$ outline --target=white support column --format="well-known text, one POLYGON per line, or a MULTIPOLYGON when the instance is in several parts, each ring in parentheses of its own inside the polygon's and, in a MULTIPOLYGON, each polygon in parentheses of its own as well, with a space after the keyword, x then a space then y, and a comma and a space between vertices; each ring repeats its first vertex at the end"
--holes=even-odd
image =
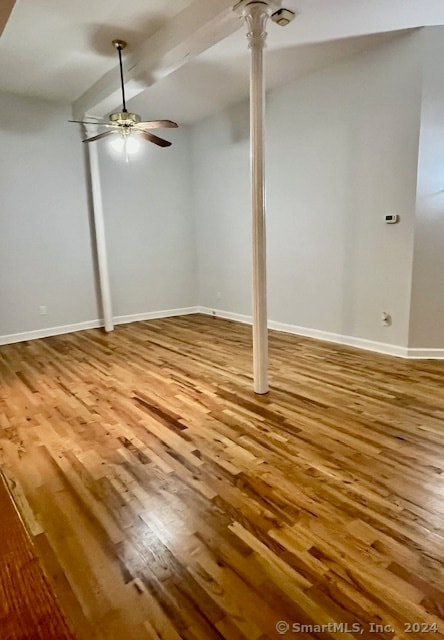
POLYGON ((248 28, 247 35, 251 52, 250 73, 250 146, 251 180, 253 260, 253 356, 254 390, 256 394, 266 394, 268 390, 268 340, 267 317, 266 254, 264 146, 265 118, 265 93, 263 52, 266 38, 266 25, 272 10, 267 2, 254 1, 243 4, 242 13, 248 28))
POLYGON ((103 206, 100 176, 98 155, 97 142, 87 143, 88 149, 87 149, 89 161, 92 194, 92 198, 95 232, 95 236, 101 297, 105 331, 110 332, 114 329, 112 313, 111 294, 110 286, 105 232, 103 206))

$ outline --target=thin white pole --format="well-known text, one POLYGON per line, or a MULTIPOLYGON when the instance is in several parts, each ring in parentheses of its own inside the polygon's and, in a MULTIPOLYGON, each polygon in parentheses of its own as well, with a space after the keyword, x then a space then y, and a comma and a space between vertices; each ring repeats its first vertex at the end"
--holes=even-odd
POLYGON ((110 332, 114 330, 112 311, 111 297, 105 232, 103 206, 99 166, 97 145, 96 141, 88 144, 88 152, 91 182, 96 247, 97 255, 100 290, 105 331, 110 332))
POLYGON ((263 51, 267 34, 265 28, 272 9, 264 2, 250 2, 243 8, 243 15, 247 24, 249 47, 251 52, 250 69, 250 147, 251 181, 253 261, 253 362, 254 390, 256 394, 266 394, 268 390, 268 345, 267 312, 266 257, 265 194, 265 163, 264 159, 265 117, 265 92, 263 51))

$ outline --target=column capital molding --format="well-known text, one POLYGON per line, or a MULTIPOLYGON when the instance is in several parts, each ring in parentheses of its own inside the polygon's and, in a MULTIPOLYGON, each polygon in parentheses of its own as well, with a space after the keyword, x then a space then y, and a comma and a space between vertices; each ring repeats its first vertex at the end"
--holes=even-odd
POLYGON ((245 20, 248 29, 247 36, 250 48, 257 46, 263 47, 265 44, 267 33, 265 29, 268 19, 274 12, 280 8, 281 4, 280 0, 240 0, 234 7, 234 11, 241 15, 245 20))
POLYGON ((254 9, 254 5, 262 5, 262 8, 269 8, 270 13, 271 13, 281 8, 282 0, 240 0, 233 6, 233 10, 240 15, 244 15, 246 11, 250 11, 254 9))

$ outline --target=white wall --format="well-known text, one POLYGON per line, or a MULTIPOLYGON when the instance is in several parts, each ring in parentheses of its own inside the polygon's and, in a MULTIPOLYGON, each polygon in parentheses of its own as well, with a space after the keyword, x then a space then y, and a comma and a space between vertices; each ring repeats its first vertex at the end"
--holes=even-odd
MULTIPOLYGON (((414 33, 305 77, 271 93, 267 100, 267 209, 269 318, 284 323, 379 342, 407 346, 408 340, 417 158, 421 93, 420 61, 418 54, 418 34, 414 33), (384 213, 400 213, 401 224, 390 226, 383 224, 384 213), (380 320, 381 311, 389 312, 393 318, 392 327, 382 327, 380 320)), ((193 131, 194 181, 200 281, 199 300, 203 306, 250 315, 250 221, 248 183, 248 114, 242 105, 197 124, 193 131)))
POLYGON ((249 107, 247 102, 234 107, 193 127, 193 186, 195 227, 198 267, 198 301, 203 306, 246 314, 251 313, 251 252, 249 204, 250 200, 249 155, 249 107))
POLYGON ((0 110, 3 115, 0 126, 0 336, 93 320, 97 318, 97 309, 93 257, 90 239, 89 218, 82 151, 75 125, 68 124, 71 109, 47 102, 21 98, 0 92, 0 110), (48 315, 40 315, 39 308, 42 304, 47 307, 48 315))
MULTIPOLYGON (((444 73, 439 62, 444 52, 442 28, 436 27, 407 35, 311 74, 268 95, 267 203, 269 318, 301 329, 405 347, 442 348, 444 343, 444 297, 440 291, 444 265, 443 180, 441 156, 444 145, 444 73), (399 213, 399 225, 384 225, 384 213, 399 213), (379 323, 382 310, 392 314, 393 326, 386 328, 379 323)), ((143 143, 141 155, 126 164, 109 154, 105 142, 99 146, 114 315, 120 317, 197 306, 245 315, 251 314, 251 259, 249 173, 249 103, 242 103, 192 127, 166 132, 174 146, 165 150, 143 143)), ((85 163, 78 128, 67 123, 71 113, 63 106, 0 93, 0 108, 9 118, 0 130, 0 343, 5 336, 95 321, 100 318, 90 226, 85 163), (39 315, 41 304, 47 307, 48 315, 39 315)))
POLYGON ((100 164, 113 310, 113 316, 125 316, 188 307, 196 304, 196 262, 191 205, 191 165, 189 157, 189 131, 186 127, 159 133, 174 143, 170 148, 161 148, 142 140, 139 152, 126 163, 123 156, 110 153, 109 144, 114 138, 105 139, 100 146, 100 164))
MULTIPOLYGON (((79 324, 98 324, 102 315, 97 280, 95 254, 90 216, 88 167, 78 125, 67 123, 71 116, 71 107, 0 93, 0 111, 8 114, 0 133, 0 343, 28 337, 58 333, 54 328, 74 329, 79 324), (47 306, 47 316, 40 313, 40 306, 47 306)), ((189 132, 186 127, 165 133, 173 142, 172 148, 164 149, 142 142, 141 152, 127 164, 121 158, 108 154, 106 140, 99 143, 100 164, 114 316, 128 316, 192 306, 196 304, 196 258, 191 211, 191 165, 189 159, 189 132)))
POLYGON ((410 348, 444 348, 444 295, 443 291, 444 269, 444 65, 444 27, 422 29, 421 36, 424 72, 418 174, 417 203, 415 233, 410 336, 410 348))

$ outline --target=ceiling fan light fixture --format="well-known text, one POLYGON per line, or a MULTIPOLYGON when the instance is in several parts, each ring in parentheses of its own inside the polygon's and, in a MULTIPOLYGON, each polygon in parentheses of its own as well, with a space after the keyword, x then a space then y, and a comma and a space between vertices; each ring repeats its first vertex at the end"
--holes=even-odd
POLYGON ((130 132, 122 132, 121 135, 116 136, 111 140, 110 140, 109 144, 113 152, 117 152, 119 155, 123 152, 126 158, 129 155, 133 155, 139 152, 140 148, 140 140, 138 135, 130 134, 130 132))

